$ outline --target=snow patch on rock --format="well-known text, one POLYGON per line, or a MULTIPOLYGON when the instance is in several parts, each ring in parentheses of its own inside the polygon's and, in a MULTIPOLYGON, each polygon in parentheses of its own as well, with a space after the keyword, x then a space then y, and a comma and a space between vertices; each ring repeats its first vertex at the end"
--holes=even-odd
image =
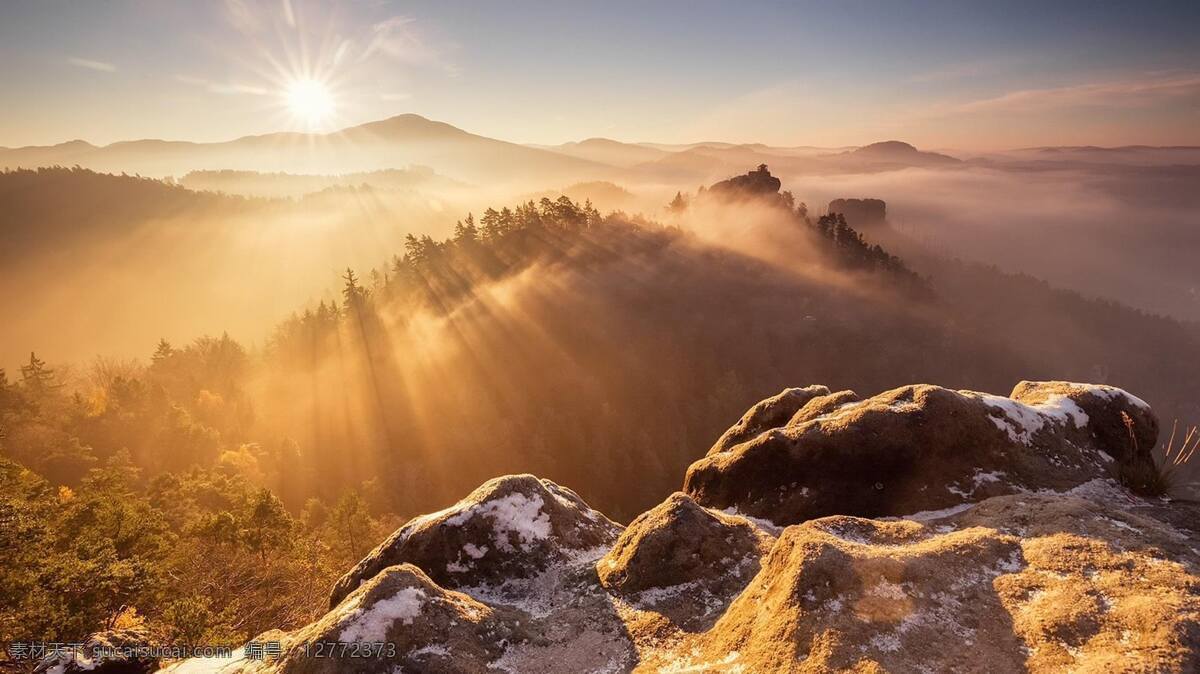
POLYGON ((346 624, 340 633, 339 640, 344 643, 367 643, 384 641, 389 630, 395 621, 401 620, 406 624, 412 624, 413 620, 420 614, 426 595, 420 588, 404 588, 391 597, 378 601, 368 609, 354 609, 346 618, 346 624))
MULTIPOLYGON (((541 496, 536 494, 531 497, 521 493, 513 493, 471 509, 465 510, 457 515, 448 519, 446 524, 459 527, 474 516, 487 516, 493 520, 494 536, 493 540, 498 549, 511 552, 512 547, 507 534, 514 533, 519 537, 522 549, 527 550, 530 543, 547 538, 552 531, 548 514, 542 512, 543 500, 541 496)), ((482 552, 477 557, 468 549, 468 554, 477 559, 482 557, 482 552)), ((478 551, 486 552, 486 548, 474 548, 478 551)))
POLYGON ((1007 433, 1013 442, 1030 445, 1034 434, 1040 431, 1051 421, 1063 424, 1071 423, 1077 428, 1084 428, 1088 422, 1088 416, 1078 404, 1067 396, 1060 394, 1051 395, 1044 401, 1031 406, 1011 398, 984 393, 962 391, 963 394, 977 397, 990 407, 1001 412, 1001 416, 991 416, 991 421, 1001 430, 1007 433))

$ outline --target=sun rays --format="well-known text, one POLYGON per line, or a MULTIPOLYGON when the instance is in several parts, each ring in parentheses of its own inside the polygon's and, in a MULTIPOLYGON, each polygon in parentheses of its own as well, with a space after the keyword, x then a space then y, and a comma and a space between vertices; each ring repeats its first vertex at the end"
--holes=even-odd
POLYGON ((320 128, 329 121, 336 108, 336 101, 330 88, 322 81, 310 78, 299 78, 291 81, 286 85, 283 94, 285 107, 295 120, 310 129, 320 128))

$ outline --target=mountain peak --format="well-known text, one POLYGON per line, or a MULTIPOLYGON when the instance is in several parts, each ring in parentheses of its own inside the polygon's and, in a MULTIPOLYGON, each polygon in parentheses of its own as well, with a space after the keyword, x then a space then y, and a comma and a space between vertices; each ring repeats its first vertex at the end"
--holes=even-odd
POLYGON ((915 163, 926 164, 943 164, 956 163, 961 161, 950 156, 933 152, 922 151, 908 143, 896 140, 887 140, 866 145, 841 154, 843 156, 874 161, 915 163))
POLYGON ((346 135, 354 135, 360 133, 391 138, 402 138, 413 135, 419 135, 427 138, 431 136, 465 136, 471 134, 448 123, 432 120, 414 113, 404 113, 380 120, 366 123, 342 129, 339 133, 346 135))
POLYGON ((889 140, 869 144, 852 151, 856 154, 897 153, 917 153, 920 151, 916 147, 906 142, 895 140, 889 140))
POLYGON ((608 147, 615 146, 621 146, 626 144, 608 138, 600 137, 592 137, 573 143, 569 143, 566 145, 574 145, 582 147, 595 146, 599 147, 600 146, 608 147))

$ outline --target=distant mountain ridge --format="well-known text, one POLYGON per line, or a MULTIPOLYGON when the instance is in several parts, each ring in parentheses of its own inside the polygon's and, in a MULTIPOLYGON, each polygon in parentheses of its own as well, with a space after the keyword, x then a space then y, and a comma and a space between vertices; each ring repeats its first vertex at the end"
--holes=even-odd
POLYGON ((133 139, 99 146, 78 139, 54 145, 0 148, 0 168, 74 166, 115 173, 135 173, 154 177, 179 176, 194 171, 230 170, 316 174, 358 173, 423 165, 454 179, 491 184, 497 182, 562 183, 564 178, 579 182, 612 179, 631 170, 638 177, 660 180, 706 181, 765 162, 786 171, 802 173, 840 172, 872 165, 928 165, 958 161, 944 155, 919 151, 910 145, 893 141, 858 148, 774 147, 760 143, 739 144, 714 141, 679 145, 623 142, 605 138, 592 138, 553 146, 523 145, 471 133, 452 125, 413 114, 404 114, 327 133, 279 132, 246 136, 218 143, 155 139, 133 139))
POLYGON ((245 137, 216 143, 143 139, 96 146, 79 141, 46 147, 29 147, 0 150, 0 167, 10 168, 76 164, 99 171, 136 173, 157 177, 186 174, 191 171, 225 169, 324 174, 369 171, 418 165, 430 166, 447 176, 470 181, 560 181, 562 174, 597 179, 609 176, 613 168, 604 164, 469 133, 451 125, 410 113, 323 134, 284 132, 245 137))
POLYGON ((959 159, 939 153, 921 151, 912 145, 901 141, 891 140, 871 144, 849 151, 840 153, 837 157, 856 160, 892 162, 913 165, 940 165, 961 163, 959 159))
MULTIPOLYGON (((520 184, 526 190, 544 189, 547 184, 635 179, 679 184, 707 183, 759 164, 768 164, 777 172, 794 175, 811 175, 890 171, 909 167, 943 169, 978 164, 980 158, 965 162, 947 154, 922 150, 904 141, 888 140, 855 147, 781 146, 716 141, 676 144, 646 142, 632 143, 597 137, 555 145, 520 144, 475 134, 447 123, 412 114, 403 114, 326 133, 276 132, 217 142, 139 139, 96 145, 80 139, 49 146, 0 147, 0 169, 77 165, 102 172, 139 174, 154 177, 181 176, 192 171, 232 170, 332 175, 426 166, 451 179, 478 184, 520 184)), ((1132 145, 1120 147, 1033 147, 980 156, 1001 160, 1100 162, 1139 164, 1200 164, 1200 148, 1132 145)))

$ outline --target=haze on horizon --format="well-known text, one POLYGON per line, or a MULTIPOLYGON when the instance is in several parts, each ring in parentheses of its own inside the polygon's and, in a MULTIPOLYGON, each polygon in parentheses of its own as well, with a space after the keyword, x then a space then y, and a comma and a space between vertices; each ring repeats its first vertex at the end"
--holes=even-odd
POLYGON ((712 141, 846 147, 895 137, 925 148, 991 150, 1044 145, 1200 145, 1200 48, 1195 39, 1200 9, 1195 3, 1157 2, 1123 5, 1067 2, 1024 12, 1023 3, 990 6, 962 3, 762 3, 744 6, 716 2, 588 5, 521 2, 495 6, 451 6, 436 2, 316 3, 303 0, 234 0, 186 5, 123 0, 109 3, 9 2, 0 11, 0 85, 7 111, 0 123, 0 146, 47 145, 78 138, 97 144, 144 138, 211 142, 278 131, 327 131, 410 112, 513 142, 553 144, 593 137, 672 143, 712 141))

